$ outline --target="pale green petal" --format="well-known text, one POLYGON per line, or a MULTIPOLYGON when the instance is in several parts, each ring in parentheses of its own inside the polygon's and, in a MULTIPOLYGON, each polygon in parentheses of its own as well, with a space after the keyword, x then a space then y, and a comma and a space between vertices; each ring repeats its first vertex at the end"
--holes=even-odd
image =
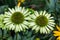
POLYGON ((4 25, 10 25, 12 23, 10 22, 9 22, 4 25))
POLYGON ((29 10, 28 9, 23 13, 26 14, 29 10))
POLYGON ((28 29, 28 26, 27 26, 23 24, 21 24, 24 29, 28 29))
POLYGON ((56 24, 52 21, 47 24, 51 24, 55 25, 56 24))
POLYGON ((16 13, 17 11, 21 11, 21 8, 20 10, 21 7, 17 7, 16 5, 15 9, 16 13))
POLYGON ((9 27, 10 30, 12 30, 13 26, 13 24, 10 24, 9 27))
POLYGON ((43 29, 44 28, 40 27, 40 33, 43 33, 43 29))
POLYGON ((49 29, 46 27, 45 27, 47 31, 47 33, 50 33, 50 29, 49 29))
POLYGON ((51 14, 48 14, 47 18, 50 18, 51 14))
POLYGON ((30 17, 26 17, 25 20, 32 20, 30 17))
POLYGON ((44 10, 43 15, 45 15, 46 11, 45 12, 44 10))
POLYGON ((5 12, 6 17, 7 15, 10 16, 12 14, 9 12, 5 12))
POLYGON ((26 21, 24 21, 23 24, 28 25, 30 24, 26 21))
POLYGON ((43 13, 43 11, 40 11, 40 15, 44 14, 43 13))
POLYGON ((11 27, 12 25, 12 30, 16 29, 15 28, 15 25, 12 24, 11 27))
POLYGON ((12 8, 12 11, 15 12, 14 8, 12 8))
POLYGON ((45 16, 48 16, 50 14, 46 13, 45 16))
POLYGON ((30 26, 30 27, 35 25, 34 21, 33 23, 32 21, 29 26, 30 26))
POLYGON ((6 20, 2 23, 7 23, 11 21, 8 20, 6 20))
POLYGON ((44 33, 46 33, 46 31, 45 27, 42 27, 43 34, 44 33))
POLYGON ((32 27, 32 30, 36 29, 38 27, 36 25, 32 27))
POLYGON ((53 30, 53 27, 52 27, 48 25, 48 27, 49 29, 53 30))
POLYGON ((19 27, 16 26, 15 31, 16 32, 20 31, 19 30, 19 27))
POLYGON ((38 25, 35 29, 36 29, 36 32, 38 32, 40 28, 38 25))
POLYGON ((23 30, 21 25, 19 25, 20 30, 22 31, 23 30))
POLYGON ((50 19, 51 19, 55 17, 50 17, 50 19))
POLYGON ((8 8, 11 13, 15 13, 9 8, 8 8))
POLYGON ((51 24, 47 24, 50 25, 48 26, 55 27, 55 25, 51 24))
POLYGON ((31 17, 31 18, 35 20, 36 18, 37 17, 33 14, 29 16, 31 17))
POLYGON ((30 13, 32 12, 29 12, 24 15, 26 16, 30 15, 30 13))
POLYGON ((8 18, 4 18, 5 21, 8 21, 10 19, 8 18))
POLYGON ((54 22, 54 20, 49 20, 49 22, 54 22))
POLYGON ((38 12, 37 11, 33 12, 35 13, 35 16, 39 16, 38 12))
POLYGON ((21 12, 24 14, 25 10, 25 7, 23 7, 21 12))

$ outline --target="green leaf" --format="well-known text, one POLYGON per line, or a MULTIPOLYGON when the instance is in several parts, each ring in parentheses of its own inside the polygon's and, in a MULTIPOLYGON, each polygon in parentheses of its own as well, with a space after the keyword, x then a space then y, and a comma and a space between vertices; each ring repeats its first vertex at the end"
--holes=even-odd
POLYGON ((0 6, 0 14, 4 13, 4 11, 6 11, 8 7, 7 5, 2 5, 4 6, 0 6))

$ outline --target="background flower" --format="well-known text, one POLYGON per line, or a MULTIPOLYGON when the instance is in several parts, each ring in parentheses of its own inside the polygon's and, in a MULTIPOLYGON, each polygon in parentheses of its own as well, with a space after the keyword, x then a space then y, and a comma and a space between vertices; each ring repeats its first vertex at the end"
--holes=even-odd
POLYGON ((53 35, 57 37, 57 40, 60 40, 60 26, 59 28, 56 24, 56 29, 57 27, 58 31, 53 31, 54 34, 53 35))

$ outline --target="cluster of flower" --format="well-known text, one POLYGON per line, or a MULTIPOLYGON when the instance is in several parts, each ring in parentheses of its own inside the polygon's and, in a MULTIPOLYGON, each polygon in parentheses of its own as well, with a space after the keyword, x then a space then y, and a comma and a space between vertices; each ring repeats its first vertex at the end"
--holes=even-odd
POLYGON ((15 32, 19 32, 28 30, 30 27, 33 31, 34 29, 36 33, 40 31, 40 33, 44 33, 45 34, 49 33, 54 29, 55 25, 53 18, 55 18, 50 16, 52 15, 46 12, 47 11, 43 11, 37 12, 39 11, 34 11, 33 15, 32 13, 31 15, 31 11, 29 11, 29 9, 24 8, 26 7, 19 7, 15 6, 17 7, 10 9, 11 8, 7 8, 10 10, 4 13, 6 14, 0 14, 0 28, 10 30, 14 30, 15 32))

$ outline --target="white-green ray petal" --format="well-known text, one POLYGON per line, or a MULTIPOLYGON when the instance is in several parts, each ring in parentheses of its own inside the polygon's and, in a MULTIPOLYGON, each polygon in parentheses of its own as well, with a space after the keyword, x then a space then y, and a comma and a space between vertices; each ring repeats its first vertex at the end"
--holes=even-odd
POLYGON ((14 8, 12 8, 12 11, 15 12, 14 8))
POLYGON ((5 12, 6 17, 7 15, 10 16, 12 14, 9 12, 5 12))
POLYGON ((35 29, 36 31, 37 32, 38 32, 40 28, 38 25, 35 29))
POLYGON ((13 13, 13 11, 9 8, 8 8, 11 13, 13 13))
POLYGON ((19 28, 16 24, 15 28, 15 32, 18 32, 19 30, 19 28))
POLYGON ((28 9, 23 13, 26 14, 29 10, 28 9))
POLYGON ((43 29, 44 28, 40 27, 40 33, 43 33, 43 29))
POLYGON ((49 29, 53 30, 53 27, 52 27, 48 25, 47 25, 49 29))
POLYGON ((19 11, 21 12, 22 11, 22 7, 19 7, 19 11))
POLYGON ((51 24, 47 24, 51 26, 51 27, 55 27, 55 25, 51 24))
POLYGON ((31 17, 31 18, 35 20, 36 18, 37 17, 33 14, 29 16, 31 17))
POLYGON ((50 32, 50 28, 49 30, 46 26, 45 28, 46 30, 46 34, 50 32))
POLYGON ((39 16, 38 12, 36 11, 35 10, 35 15, 38 16, 39 16))
POLYGON ((55 25, 55 23, 54 22, 50 22, 47 24, 51 24, 55 25))
POLYGON ((30 26, 30 27, 35 25, 34 21, 33 23, 32 21, 29 26, 30 26))
POLYGON ((3 15, 6 17, 11 17, 8 15, 3 15))
POLYGON ((5 21, 8 21, 10 19, 8 18, 4 18, 5 21))
POLYGON ((43 15, 43 11, 40 11, 40 15, 43 15))
POLYGON ((21 12, 24 13, 25 11, 25 7, 23 7, 21 12))
POLYGON ((23 14, 26 16, 30 15, 31 12, 26 13, 28 14, 23 14))
POLYGON ((16 12, 21 10, 18 9, 21 7, 15 7, 15 10, 16 12))
POLYGON ((11 24, 8 25, 10 31, 11 30, 12 30, 13 25, 11 24))
POLYGON ((20 30, 22 31, 23 30, 21 25, 19 25, 20 30))
POLYGON ((8 23, 10 21, 6 20, 8 21, 4 21, 3 23, 8 23))
POLYGON ((4 25, 10 25, 12 23, 10 22, 9 22, 4 25))
POLYGON ((42 27, 43 34, 44 33, 46 33, 45 27, 42 27))
POLYGON ((11 27, 12 25, 12 30, 16 29, 15 28, 15 25, 12 24, 11 27))
POLYGON ((50 17, 50 19, 51 19, 55 17, 50 17))
POLYGON ((36 29, 38 27, 36 25, 32 27, 32 30, 36 29))
POLYGON ((50 14, 46 13, 45 16, 48 16, 50 14))
POLYGON ((43 33, 47 33, 47 31, 45 27, 43 27, 43 33))
POLYGON ((24 21, 23 24, 28 25, 30 24, 26 21, 24 21))
POLYGON ((21 24, 23 29, 28 29, 28 27, 26 25, 22 24, 21 24))
POLYGON ((26 17, 25 20, 32 20, 30 17, 26 17))
POLYGON ((47 18, 50 18, 51 14, 48 14, 47 18))
POLYGON ((49 20, 49 22, 54 22, 54 20, 49 20))
POLYGON ((45 15, 46 11, 45 12, 44 10, 43 15, 45 15))

